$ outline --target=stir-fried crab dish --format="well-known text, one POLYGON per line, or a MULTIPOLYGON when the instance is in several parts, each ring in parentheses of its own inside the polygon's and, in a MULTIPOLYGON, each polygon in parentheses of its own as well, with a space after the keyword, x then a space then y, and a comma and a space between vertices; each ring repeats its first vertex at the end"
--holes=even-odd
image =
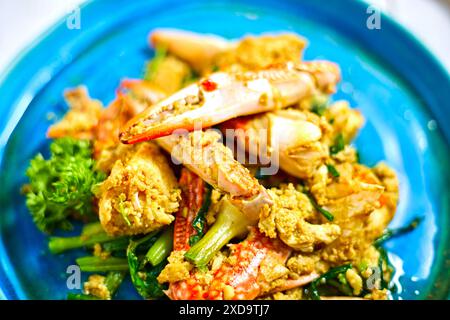
POLYGON ((157 55, 147 63, 143 79, 123 79, 113 102, 103 108, 101 102, 90 98, 84 86, 67 90, 65 96, 70 108, 64 116, 47 131, 52 140, 52 159, 35 158, 27 172, 31 183, 23 188, 27 194, 27 203, 38 227, 46 232, 70 227, 70 219, 86 223, 80 237, 50 237, 49 249, 55 253, 84 246, 94 254, 77 259, 82 271, 92 272, 82 294, 70 294, 71 298, 111 298, 127 275, 143 298, 200 299, 389 299, 393 270, 381 245, 399 200, 399 184, 395 171, 383 162, 371 167, 362 164, 353 141, 366 121, 363 114, 348 102, 332 100, 341 77, 339 65, 329 61, 306 61, 301 57, 307 41, 296 34, 268 34, 229 40, 216 36, 169 29, 157 29, 150 33, 149 42, 157 55), (38 187, 44 170, 53 175, 44 182, 53 189, 45 193, 38 187))

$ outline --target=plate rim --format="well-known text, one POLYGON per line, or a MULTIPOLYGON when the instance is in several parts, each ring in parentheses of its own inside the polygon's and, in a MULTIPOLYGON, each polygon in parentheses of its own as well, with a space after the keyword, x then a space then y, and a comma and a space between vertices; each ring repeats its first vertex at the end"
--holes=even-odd
MULTIPOLYGON (((26 59, 32 57, 37 50, 42 46, 42 42, 57 31, 64 27, 67 18, 65 14, 25 46, 21 50, 21 52, 8 62, 4 70, 0 76, 0 93, 8 87, 7 83, 18 70, 19 65, 26 59)), ((431 64, 445 80, 450 84, 450 71, 434 53, 403 25, 389 15, 381 12, 381 16, 387 24, 388 28, 396 30, 402 38, 402 40, 411 44, 411 50, 419 53, 425 57, 427 64, 431 64)), ((16 299, 20 296, 15 292, 13 283, 17 282, 17 279, 9 279, 8 269, 13 267, 5 250, 3 241, 0 241, 0 299, 6 299, 11 298, 16 299), (12 296, 7 293, 14 289, 12 296), (5 256, 8 261, 5 261, 5 256)), ((5 113, 7 118, 3 126, 0 127, 0 168, 3 162, 5 150, 10 137, 27 107, 22 112, 18 117, 12 118, 10 113, 17 107, 17 102, 8 106, 0 105, 0 112, 5 113)), ((364 0, 351 1, 347 0, 345 4, 342 0, 339 1, 333 0, 340 7, 347 5, 360 8, 372 5, 364 0)), ((97 0, 89 0, 77 6, 82 10, 95 10, 94 4, 101 2, 97 0)), ((441 128, 444 126, 439 126, 439 133, 448 146, 450 143, 450 130, 446 131, 441 128)), ((433 116, 437 116, 436 111, 427 104, 426 108, 433 116)), ((393 61, 386 61, 386 57, 379 57, 385 62, 394 67, 393 61)), ((394 69, 409 83, 407 78, 400 70, 394 69)), ((288 1, 294 5, 297 1, 288 1)), ((416 94, 420 90, 415 89, 416 94)), ((450 292, 446 292, 448 296, 450 292)))

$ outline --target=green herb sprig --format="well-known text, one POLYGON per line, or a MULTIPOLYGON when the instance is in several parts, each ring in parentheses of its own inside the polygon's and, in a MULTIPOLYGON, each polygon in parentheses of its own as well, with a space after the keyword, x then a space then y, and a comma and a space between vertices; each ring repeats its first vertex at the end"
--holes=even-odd
POLYGON ((25 172, 30 181, 26 188, 26 204, 37 227, 43 232, 50 233, 56 229, 70 230, 72 226, 69 217, 75 215, 88 220, 95 217, 92 203, 93 195, 92 188, 106 178, 104 174, 94 169, 95 161, 91 158, 92 154, 91 143, 86 140, 78 140, 70 138, 61 138, 53 141, 50 146, 51 157, 47 160, 40 154, 36 155, 25 172))

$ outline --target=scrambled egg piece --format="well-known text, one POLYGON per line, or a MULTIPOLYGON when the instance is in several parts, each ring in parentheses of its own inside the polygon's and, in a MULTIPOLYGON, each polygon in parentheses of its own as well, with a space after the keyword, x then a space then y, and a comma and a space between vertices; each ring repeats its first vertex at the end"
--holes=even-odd
POLYGON ((103 108, 100 101, 91 99, 85 87, 77 87, 77 88, 65 91, 64 96, 70 108, 61 121, 51 126, 46 134, 50 138, 59 138, 67 136, 78 139, 93 139, 95 135, 95 129, 99 120, 103 108))
MULTIPOLYGON (((288 269, 296 274, 301 275, 310 274, 315 271, 319 271, 319 267, 318 265, 320 261, 320 255, 314 253, 312 254, 296 253, 287 261, 286 265, 288 269)), ((321 270, 322 272, 326 271, 326 267, 325 270, 321 270)))
POLYGON ((211 192, 211 200, 210 207, 206 215, 206 221, 208 225, 213 225, 216 220, 216 216, 218 213, 222 204, 221 199, 223 198, 224 194, 219 191, 215 189, 214 188, 211 192))
POLYGON ((260 295, 263 295, 267 293, 272 292, 278 288, 282 288, 286 281, 289 275, 289 269, 285 265, 284 261, 280 260, 276 253, 267 255, 261 264, 259 271, 258 280, 260 287, 260 295))
POLYGON ((107 300, 111 300, 111 295, 105 283, 105 277, 100 275, 95 274, 90 276, 89 275, 88 281, 84 283, 84 293, 88 295, 92 295, 101 299, 107 300))
POLYGON ((283 34, 281 35, 268 35, 257 37, 250 36, 245 38, 238 43, 236 47, 221 54, 216 58, 219 69, 224 69, 233 65, 238 65, 243 68, 249 70, 255 70, 267 67, 271 65, 283 63, 290 61, 300 62, 301 54, 306 44, 305 40, 294 34, 283 34))
POLYGON ((310 223, 318 221, 316 212, 307 196, 303 193, 295 189, 293 184, 281 185, 280 188, 273 188, 268 191, 275 203, 267 211, 262 213, 259 222, 259 229, 269 237, 274 238, 278 235, 281 240, 293 249, 305 252, 312 252, 320 245, 328 244, 334 241, 340 234, 340 227, 331 223, 317 224, 310 223))
POLYGON ((96 164, 95 165, 97 169, 106 173, 110 173, 112 168, 117 160, 125 159, 127 156, 133 152, 134 148, 132 145, 127 145, 119 143, 117 145, 103 148, 100 151, 96 160, 96 164))
POLYGON ((394 216, 399 198, 399 182, 396 174, 394 170, 384 163, 382 162, 376 165, 372 170, 379 179, 385 188, 381 201, 383 206, 384 206, 388 209, 390 219, 394 216))
POLYGON ((302 300, 303 294, 303 289, 304 288, 301 287, 292 289, 282 292, 277 292, 267 296, 264 297, 260 300, 302 300))
POLYGON ((197 281, 199 284, 204 285, 210 284, 214 277, 215 272, 219 270, 222 265, 229 258, 224 253, 219 251, 210 262, 207 269, 200 272, 196 272, 194 276, 190 272, 195 268, 191 263, 185 260, 184 255, 186 251, 182 250, 177 250, 172 252, 168 258, 168 263, 157 278, 158 282, 163 283, 167 282, 172 283, 189 279, 197 281))
POLYGON ((368 235, 372 240, 380 236, 393 218, 396 211, 399 195, 399 182, 395 172, 384 163, 378 163, 372 170, 373 172, 378 178, 385 189, 379 199, 381 207, 374 210, 370 215, 368 222, 368 235))
POLYGON ((177 91, 184 86, 185 82, 191 75, 191 71, 189 65, 177 58, 173 56, 167 56, 158 63, 158 67, 151 76, 150 81, 161 89, 169 95, 177 91))
POLYGON ((106 251, 102 248, 101 244, 97 243, 96 243, 93 248, 93 255, 100 258, 104 259, 108 258, 111 254, 111 252, 106 251))
POLYGON ((370 294, 367 295, 363 298, 374 300, 387 300, 388 298, 388 290, 386 289, 381 290, 379 289, 374 289, 376 290, 372 290, 370 294))
POLYGON ((355 295, 359 295, 361 292, 363 288, 363 280, 353 268, 346 270, 345 276, 348 283, 349 283, 353 290, 353 292, 355 295))
POLYGON ((347 101, 337 101, 326 109, 324 114, 329 123, 332 123, 333 133, 334 133, 333 138, 338 133, 342 134, 344 141, 349 142, 354 138, 359 130, 364 124, 364 118, 362 114, 356 109, 352 109, 347 101))
POLYGON ((345 162, 350 163, 354 163, 358 162, 358 156, 357 151, 354 147, 347 145, 346 145, 343 150, 339 152, 336 154, 332 155, 332 159, 339 163, 343 163, 345 162))
POLYGON ((101 185, 99 204, 99 214, 102 225, 108 234, 115 235, 129 235, 146 233, 171 223, 174 219, 172 213, 176 212, 179 204, 180 194, 176 179, 166 159, 161 153, 159 148, 154 143, 142 143, 133 147, 132 151, 124 158, 116 161, 109 176, 101 185))
POLYGON ((181 250, 172 251, 168 259, 168 263, 159 275, 157 279, 159 283, 171 282, 175 282, 187 279, 190 277, 190 272, 194 266, 185 260, 184 257, 185 251, 181 250))

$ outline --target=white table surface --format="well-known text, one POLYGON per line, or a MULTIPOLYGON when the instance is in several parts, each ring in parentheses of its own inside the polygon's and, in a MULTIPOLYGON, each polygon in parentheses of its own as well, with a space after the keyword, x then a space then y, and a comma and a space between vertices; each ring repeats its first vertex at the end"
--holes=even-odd
MULTIPOLYGON (((0 0, 0 75, 6 69, 22 50, 40 34, 69 12, 73 7, 81 4, 86 0, 0 0)), ((409 29, 437 56, 450 72, 450 0, 366 0, 379 7, 409 29)), ((317 0, 325 3, 327 0, 317 0)))

